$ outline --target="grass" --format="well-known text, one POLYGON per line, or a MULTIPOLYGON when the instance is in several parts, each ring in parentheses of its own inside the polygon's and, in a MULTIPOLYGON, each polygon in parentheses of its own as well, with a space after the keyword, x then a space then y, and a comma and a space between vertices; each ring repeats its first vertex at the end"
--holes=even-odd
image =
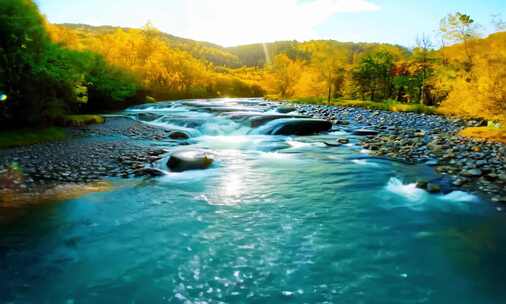
POLYGON ((76 127, 93 124, 101 124, 105 122, 105 120, 102 116, 98 115, 67 115, 63 117, 64 123, 64 125, 67 126, 76 126, 76 127))
POLYGON ((501 143, 506 144, 506 128, 480 127, 473 127, 471 128, 466 128, 459 132, 460 136, 474 139, 479 140, 497 142, 501 143))
POLYGON ((66 126, 79 127, 91 124, 101 124, 105 122, 105 119, 99 115, 66 115, 59 120, 61 121, 55 121, 55 124, 62 127, 51 127, 38 130, 39 129, 24 129, 4 131, 0 131, 0 149, 10 148, 48 142, 64 140, 67 136, 64 127, 66 126))
MULTIPOLYGON (((378 110, 396 112, 410 112, 430 114, 439 114, 436 107, 434 107, 411 103, 401 103, 396 101, 390 100, 379 102, 359 100, 341 99, 332 99, 329 104, 327 98, 315 97, 308 97, 306 98, 300 98, 288 100, 290 102, 302 104, 316 104, 337 106, 350 107, 355 107, 366 108, 372 110, 378 110)), ((268 99, 274 100, 278 100, 280 99, 269 95, 268 99)))
POLYGON ((66 138, 66 134, 65 129, 61 128, 53 127, 48 129, 37 130, 28 129, 20 130, 4 131, 0 132, 0 149, 10 148, 15 147, 35 144, 40 143, 63 140, 66 138))

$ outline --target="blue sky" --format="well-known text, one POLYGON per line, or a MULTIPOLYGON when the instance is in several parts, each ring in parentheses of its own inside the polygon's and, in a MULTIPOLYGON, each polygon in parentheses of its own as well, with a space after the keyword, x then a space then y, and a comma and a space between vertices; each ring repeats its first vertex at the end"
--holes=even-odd
POLYGON ((490 21, 492 15, 500 15, 506 20, 506 0, 317 0, 129 0, 36 0, 42 12, 52 23, 84 23, 94 25, 112 25, 130 27, 141 27, 149 21, 162 31, 187 38, 212 42, 226 46, 230 46, 249 43, 283 40, 335 39, 341 41, 385 42, 413 46, 417 35, 424 33, 434 36, 439 24, 439 20, 447 14, 458 11, 469 14, 483 27, 483 32, 487 33, 491 31, 490 21))

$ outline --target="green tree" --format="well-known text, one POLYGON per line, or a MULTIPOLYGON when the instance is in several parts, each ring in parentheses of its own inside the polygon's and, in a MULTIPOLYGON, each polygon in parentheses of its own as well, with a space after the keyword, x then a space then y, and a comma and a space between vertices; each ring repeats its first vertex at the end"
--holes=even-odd
POLYGON ((394 66, 394 57, 389 51, 380 51, 375 53, 368 55, 361 59, 358 65, 353 72, 353 77, 357 85, 362 98, 368 98, 374 101, 391 97, 393 80, 392 73, 394 66))

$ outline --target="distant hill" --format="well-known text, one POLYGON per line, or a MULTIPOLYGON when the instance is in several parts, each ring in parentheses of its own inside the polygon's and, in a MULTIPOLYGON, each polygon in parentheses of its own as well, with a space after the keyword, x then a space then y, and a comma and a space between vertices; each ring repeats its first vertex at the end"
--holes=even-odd
MULTIPOLYGON (((225 48, 215 44, 183 38, 172 35, 166 33, 160 32, 161 37, 165 39, 171 47, 186 51, 196 58, 210 62, 218 66, 223 66, 235 68, 242 66, 240 59, 225 48)), ((113 32, 119 29, 128 30, 129 28, 116 27, 112 26, 92 26, 84 24, 67 24, 59 24, 62 26, 86 33, 87 34, 103 34, 113 32)))
MULTIPOLYGON (((219 67, 235 68, 244 67, 263 67, 267 60, 271 60, 280 53, 285 53, 294 58, 300 58, 308 55, 300 51, 299 47, 307 42, 289 41, 283 41, 268 43, 259 43, 225 48, 216 44, 179 37, 166 33, 160 32, 161 37, 166 40, 171 47, 189 52, 194 57, 200 60, 209 62, 219 67)), ((331 41, 337 47, 343 47, 349 49, 351 54, 358 54, 366 52, 381 45, 392 47, 397 49, 401 52, 408 54, 409 52, 407 48, 397 45, 374 43, 359 43, 331 41)), ((127 30, 130 28, 125 28, 110 26, 93 26, 82 24, 60 24, 62 26, 73 29, 86 35, 101 34, 113 32, 119 29, 127 30)))

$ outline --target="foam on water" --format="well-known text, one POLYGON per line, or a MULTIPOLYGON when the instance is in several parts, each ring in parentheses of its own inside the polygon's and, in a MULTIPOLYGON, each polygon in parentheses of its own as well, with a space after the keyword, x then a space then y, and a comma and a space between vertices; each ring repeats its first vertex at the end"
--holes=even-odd
POLYGON ((447 194, 440 197, 438 198, 445 201, 464 202, 479 202, 479 198, 477 196, 461 191, 454 191, 452 192, 447 194))
POLYGON ((352 160, 352 162, 358 165, 374 167, 380 167, 380 165, 376 163, 371 162, 365 159, 356 159, 352 160))
POLYGON ((427 192, 421 189, 417 188, 415 183, 403 184, 401 180, 397 178, 393 177, 388 181, 386 188, 387 191, 394 193, 403 197, 411 201, 420 201, 424 199, 427 194, 427 192))
POLYGON ((231 136, 219 135, 216 136, 203 136, 199 138, 199 143, 204 146, 208 147, 212 149, 237 149, 248 148, 255 149, 269 138, 262 136, 257 136, 235 135, 231 136))
POLYGON ((165 128, 169 130, 174 130, 183 131, 189 133, 191 136, 196 137, 203 135, 200 131, 192 128, 189 128, 170 123, 166 122, 152 121, 154 122, 146 122, 146 124, 165 128))
POLYGON ((156 180, 162 183, 179 184, 193 184, 194 182, 201 181, 205 179, 215 175, 219 173, 219 168, 216 168, 215 164, 215 168, 204 170, 193 170, 181 172, 174 172, 166 171, 166 175, 156 180))
POLYGON ((292 150, 303 149, 311 149, 317 147, 326 147, 326 145, 324 143, 320 142, 312 142, 312 143, 297 141, 290 139, 285 142, 291 147, 292 150))

